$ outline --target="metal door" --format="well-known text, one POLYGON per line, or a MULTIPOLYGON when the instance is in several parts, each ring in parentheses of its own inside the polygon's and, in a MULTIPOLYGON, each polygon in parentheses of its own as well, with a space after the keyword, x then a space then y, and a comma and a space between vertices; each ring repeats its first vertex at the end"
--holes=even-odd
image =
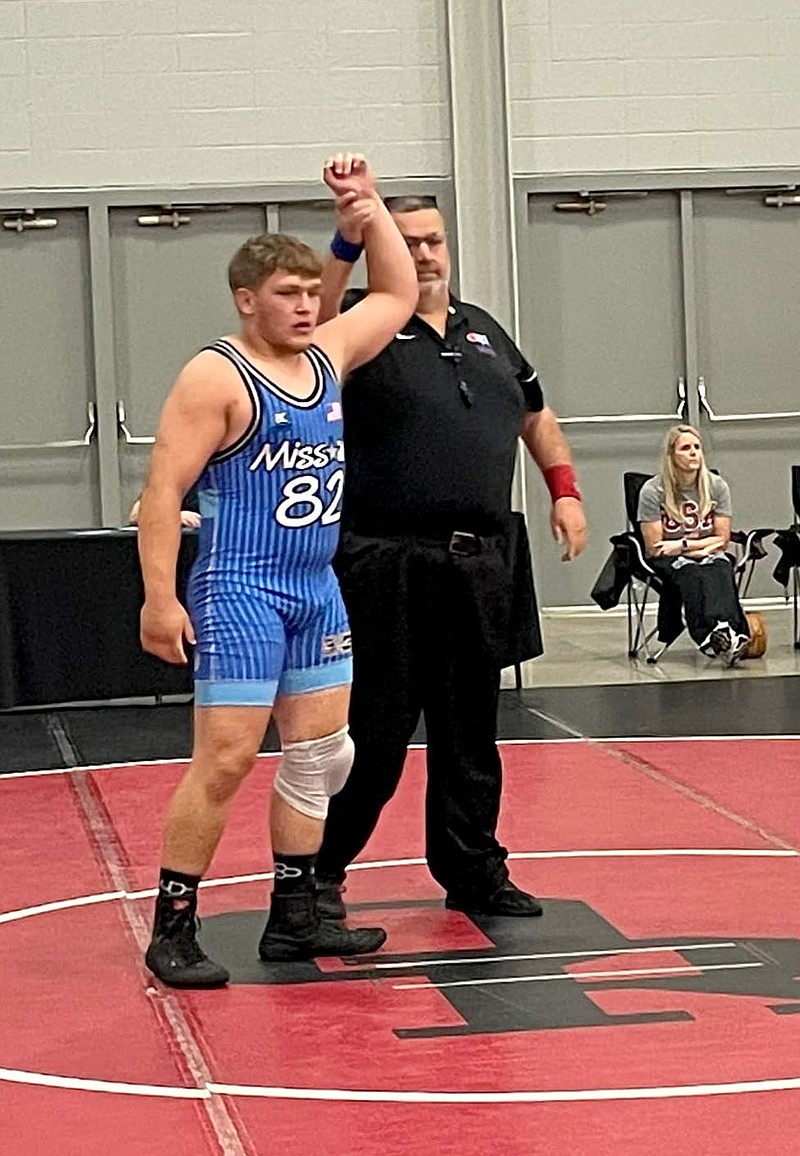
POLYGON ((1 214, 4 228, 0 229, 0 311, 3 317, 0 352, 0 530, 86 528, 100 524, 95 435, 95 391, 93 373, 87 216, 84 211, 49 209, 39 212, 9 211, 1 214))
MULTIPOLYGON (((327 252, 335 229, 335 219, 331 200, 323 201, 285 203, 278 206, 278 223, 281 231, 296 237, 312 247, 323 257, 327 252)), ((366 265, 363 257, 354 265, 350 283, 353 287, 363 287, 366 283, 366 265)))
POLYGON ((572 446, 590 524, 590 543, 584 555, 567 567, 549 533, 550 500, 538 470, 527 458, 525 470, 525 499, 540 601, 543 606, 586 605, 596 576, 609 551, 608 536, 625 528, 621 475, 627 470, 656 470, 663 433, 684 411, 685 347, 680 196, 672 192, 584 197, 533 195, 527 199, 527 215, 519 237, 520 327, 522 349, 540 372, 547 402, 557 411, 572 446))
POLYGON ((238 331, 238 321, 227 282, 227 264, 237 248, 247 237, 267 231, 264 206, 242 204, 233 206, 204 206, 201 210, 136 208, 114 209, 111 214, 111 248, 116 374, 120 423, 120 471, 124 512, 128 510, 141 487, 160 409, 179 370, 201 347, 220 336, 238 331))
MULTIPOLYGON (((797 304, 800 293, 800 198, 774 190, 716 190, 693 193, 694 255, 697 303, 698 381, 701 399, 701 419, 708 458, 731 485, 735 524, 742 528, 757 526, 786 527, 791 520, 790 465, 800 463, 800 351, 797 304)), ((750 594, 758 596, 780 596, 781 590, 771 577, 773 560, 767 559, 756 568, 750 594)))

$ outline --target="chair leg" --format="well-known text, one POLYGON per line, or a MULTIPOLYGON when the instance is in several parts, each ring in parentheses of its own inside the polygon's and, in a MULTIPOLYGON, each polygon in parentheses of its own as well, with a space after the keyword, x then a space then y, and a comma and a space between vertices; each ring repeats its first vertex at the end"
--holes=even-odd
POLYGON ((747 596, 756 563, 756 559, 752 558, 746 568, 741 571, 737 585, 737 593, 739 598, 743 599, 747 596))
POLYGON ((666 647, 658 651, 654 658, 650 649, 650 642, 657 633, 657 626, 648 632, 645 627, 645 615, 649 595, 652 589, 649 583, 644 585, 641 602, 637 597, 634 585, 630 583, 628 589, 628 655, 630 659, 638 658, 643 648, 648 662, 655 662, 666 647), (635 633, 633 625, 633 614, 635 608, 635 633))
POLYGON ((628 585, 628 656, 632 659, 638 658, 643 650, 648 664, 653 665, 657 664, 660 658, 669 647, 669 643, 659 643, 655 648, 651 648, 651 644, 658 634, 658 625, 647 631, 645 625, 645 614, 650 593, 654 590, 650 583, 644 584, 641 602, 637 597, 633 581, 628 585), (633 623, 635 609, 635 630, 633 623))
POLYGON ((643 621, 644 607, 644 600, 640 603, 636 596, 636 592, 632 589, 632 605, 629 609, 629 645, 628 652, 629 658, 637 658, 645 637, 643 621), (635 615, 635 629, 631 620, 635 615))
MULTIPOLYGON (((650 652, 648 648, 647 659, 647 663, 653 665, 657 664, 660 658, 667 649, 669 644, 662 643, 654 652, 650 652)), ((657 627, 648 636, 647 641, 649 642, 657 632, 657 627)))

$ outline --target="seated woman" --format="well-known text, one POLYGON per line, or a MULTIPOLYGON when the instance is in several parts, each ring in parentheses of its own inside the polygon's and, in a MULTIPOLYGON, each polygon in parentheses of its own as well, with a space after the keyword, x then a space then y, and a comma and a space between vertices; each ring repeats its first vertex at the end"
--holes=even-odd
MULTIPOLYGON (((201 521, 199 510, 199 500, 194 486, 185 495, 181 512, 181 525, 186 528, 199 528, 201 521)), ((138 525, 141 494, 135 501, 128 515, 128 524, 138 525)))
POLYGON ((638 516, 649 564, 664 581, 675 585, 679 589, 689 634, 704 654, 722 657, 729 666, 743 655, 749 641, 749 627, 736 590, 733 557, 726 552, 730 538, 732 511, 729 487, 723 479, 706 468, 700 434, 692 426, 682 424, 671 428, 665 438, 660 473, 644 484, 639 496, 638 516))

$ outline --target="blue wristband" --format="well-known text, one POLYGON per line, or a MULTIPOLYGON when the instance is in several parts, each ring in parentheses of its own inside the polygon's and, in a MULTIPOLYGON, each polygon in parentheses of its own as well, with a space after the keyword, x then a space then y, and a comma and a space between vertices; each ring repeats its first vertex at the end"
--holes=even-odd
POLYGON ((363 245, 347 241, 337 229, 331 242, 330 249, 334 257, 344 262, 352 264, 358 260, 363 251, 363 245))

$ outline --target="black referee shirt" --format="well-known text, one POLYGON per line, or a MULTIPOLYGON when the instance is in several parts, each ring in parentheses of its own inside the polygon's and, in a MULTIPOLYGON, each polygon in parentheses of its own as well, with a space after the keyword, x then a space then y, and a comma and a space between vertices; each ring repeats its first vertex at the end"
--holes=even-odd
MULTIPOLYGON (((538 376, 508 335, 485 310, 451 297, 445 338, 415 314, 381 354, 349 375, 343 393, 346 464, 343 527, 367 534, 410 534, 438 536, 457 530, 486 535, 503 528, 508 519, 516 446, 526 412, 540 412, 544 404, 538 376)), ((344 308, 350 308, 364 293, 355 289, 346 295, 344 308)))

